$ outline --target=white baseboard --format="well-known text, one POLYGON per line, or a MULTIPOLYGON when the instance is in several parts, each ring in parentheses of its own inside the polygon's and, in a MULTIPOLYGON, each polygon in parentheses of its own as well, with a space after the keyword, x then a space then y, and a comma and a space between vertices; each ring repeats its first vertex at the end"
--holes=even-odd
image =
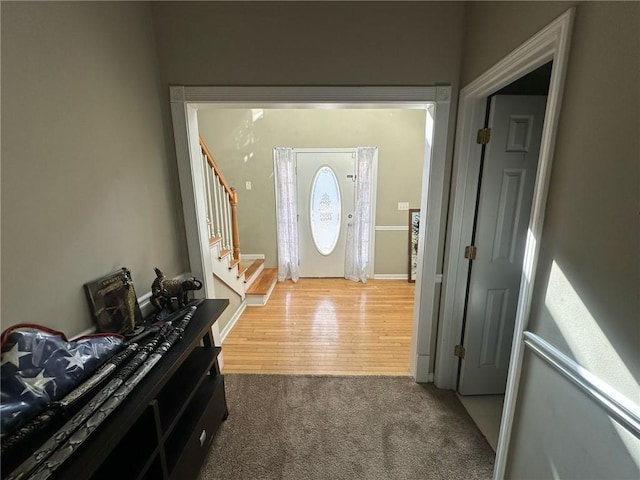
POLYGON ((390 226, 379 225, 375 226, 375 231, 408 231, 409 228, 408 225, 392 225, 390 226))
POLYGON ((247 305, 246 301, 243 301, 222 331, 220 333, 220 341, 222 345, 227 336, 233 328, 243 312, 246 309, 247 305))
POLYGON ((407 282, 408 278, 407 274, 374 274, 373 277, 375 279, 397 280, 403 280, 407 282))
POLYGON ((250 254, 242 253, 241 255, 241 259, 244 260, 249 261, 253 261, 259 259, 265 259, 265 255, 263 254, 250 254))

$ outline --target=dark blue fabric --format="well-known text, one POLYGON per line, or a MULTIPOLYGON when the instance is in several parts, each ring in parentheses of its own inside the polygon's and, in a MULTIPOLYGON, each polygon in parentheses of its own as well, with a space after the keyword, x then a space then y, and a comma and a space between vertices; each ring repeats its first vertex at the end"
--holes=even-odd
POLYGON ((74 341, 68 341, 62 333, 32 325, 9 328, 2 336, 0 399, 0 433, 3 437, 23 425, 42 411, 51 402, 62 398, 90 376, 103 363, 122 347, 123 341, 119 335, 99 335, 83 337, 74 341))

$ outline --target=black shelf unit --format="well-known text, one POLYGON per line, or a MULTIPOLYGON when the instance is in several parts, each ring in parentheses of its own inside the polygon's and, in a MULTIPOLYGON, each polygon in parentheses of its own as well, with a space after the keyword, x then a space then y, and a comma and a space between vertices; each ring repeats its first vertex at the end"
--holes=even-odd
MULTIPOLYGON (((223 376, 220 372, 217 358, 221 349, 214 344, 210 328, 229 304, 228 299, 206 299, 198 308, 185 331, 183 338, 173 346, 108 418, 54 474, 52 478, 80 480, 91 479, 148 480, 191 479, 196 478, 212 440, 220 424, 228 415, 223 376)), ((3 469, 2 478, 11 472, 3 469)))

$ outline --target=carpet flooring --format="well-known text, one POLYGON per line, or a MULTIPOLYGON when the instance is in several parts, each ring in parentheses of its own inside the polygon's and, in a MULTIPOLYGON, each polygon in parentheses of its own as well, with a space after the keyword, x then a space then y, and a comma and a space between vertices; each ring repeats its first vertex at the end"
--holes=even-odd
POLYGON ((223 479, 227 480, 288 479, 292 480, 347 479, 388 480, 399 479, 488 479, 492 476, 494 453, 453 392, 415 383, 409 377, 256 375, 228 374, 225 378, 229 416, 219 429, 200 473, 200 480, 223 479))

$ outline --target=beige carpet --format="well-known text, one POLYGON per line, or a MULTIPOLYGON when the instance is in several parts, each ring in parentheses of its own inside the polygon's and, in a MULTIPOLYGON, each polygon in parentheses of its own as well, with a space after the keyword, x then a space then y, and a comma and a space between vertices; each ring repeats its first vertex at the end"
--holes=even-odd
POLYGON ((491 479, 494 460, 494 453, 453 392, 440 390, 431 385, 420 385, 405 377, 348 376, 340 377, 230 374, 225 376, 229 416, 218 432, 201 472, 200 480, 226 479, 289 479, 293 480, 320 479, 463 479, 491 479))

